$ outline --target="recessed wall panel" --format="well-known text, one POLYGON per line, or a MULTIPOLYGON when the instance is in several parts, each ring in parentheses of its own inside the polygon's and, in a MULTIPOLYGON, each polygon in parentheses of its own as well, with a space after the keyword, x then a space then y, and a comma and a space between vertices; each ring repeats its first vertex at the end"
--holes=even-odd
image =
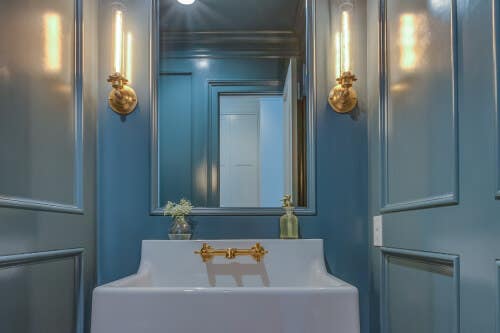
POLYGON ((191 102, 192 96, 192 76, 190 73, 172 74, 164 73, 160 75, 159 83, 158 96, 159 111, 158 120, 159 125, 162 129, 159 134, 159 156, 160 202, 162 207, 169 201, 177 202, 182 198, 192 198, 192 180, 195 174, 191 168, 187 168, 184 166, 192 166, 192 140, 193 136, 192 129, 192 107, 191 102))
POLYGON ((5 256, 0 256, 0 315, 0 332, 37 332, 66 333, 70 332, 81 333, 82 322, 81 301, 82 284, 81 275, 82 268, 81 263, 81 249, 5 256))
POLYGON ((384 71, 382 86, 385 97, 382 110, 383 192, 383 210, 401 210, 419 208, 443 204, 455 203, 457 199, 457 150, 455 62, 454 2, 450 0, 439 1, 417 0, 406 0, 402 1, 382 1, 385 12, 383 16, 385 24, 383 49, 384 71))
POLYGON ((79 37, 78 2, 70 0, 21 0, 17 1, 1 1, 0 6, 0 19, 2 26, 0 33, 0 190, 1 204, 26 203, 30 205, 41 203, 70 207, 78 206, 78 156, 81 142, 79 130, 79 53, 79 37))
POLYGON ((382 324, 384 333, 416 333, 427 332, 454 333, 458 332, 458 257, 424 252, 419 252, 391 249, 384 249, 383 253, 382 302, 382 324))

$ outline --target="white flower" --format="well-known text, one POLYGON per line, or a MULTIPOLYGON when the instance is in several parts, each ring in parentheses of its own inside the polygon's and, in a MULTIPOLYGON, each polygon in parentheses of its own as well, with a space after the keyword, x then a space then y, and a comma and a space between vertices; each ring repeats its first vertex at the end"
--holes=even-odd
POLYGON ((165 216, 168 215, 173 216, 171 217, 185 216, 190 214, 193 208, 191 202, 183 198, 184 199, 181 199, 179 203, 168 201, 163 211, 165 216))

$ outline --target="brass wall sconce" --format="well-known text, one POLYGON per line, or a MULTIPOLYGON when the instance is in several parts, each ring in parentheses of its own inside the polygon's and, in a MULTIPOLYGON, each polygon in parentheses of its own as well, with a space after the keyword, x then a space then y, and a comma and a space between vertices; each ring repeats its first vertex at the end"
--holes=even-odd
POLYGON ((345 2, 339 7, 341 14, 341 30, 335 33, 335 43, 336 79, 337 84, 331 89, 328 97, 328 101, 333 110, 339 113, 348 113, 354 110, 358 102, 357 93, 353 87, 353 83, 358 80, 352 71, 351 64, 351 52, 350 48, 351 40, 350 22, 353 10, 353 4, 350 2, 345 2))
POLYGON ((109 107, 115 112, 121 115, 127 115, 133 112, 137 105, 138 101, 136 93, 129 85, 131 81, 132 71, 132 34, 128 32, 125 40, 123 31, 124 19, 124 10, 122 6, 115 5, 113 12, 113 73, 108 78, 107 82, 111 83, 113 89, 109 95, 109 107))
POLYGON ((336 112, 341 113, 349 113, 356 107, 358 102, 357 95, 356 91, 352 88, 353 84, 357 79, 353 73, 349 72, 344 72, 340 77, 336 79, 338 84, 330 90, 328 100, 330 105, 336 112))
POLYGON ((137 96, 135 92, 131 87, 127 86, 128 80, 121 74, 117 72, 109 76, 108 80, 113 88, 109 95, 109 105, 112 110, 117 113, 121 115, 127 115, 134 111, 137 105, 137 96))

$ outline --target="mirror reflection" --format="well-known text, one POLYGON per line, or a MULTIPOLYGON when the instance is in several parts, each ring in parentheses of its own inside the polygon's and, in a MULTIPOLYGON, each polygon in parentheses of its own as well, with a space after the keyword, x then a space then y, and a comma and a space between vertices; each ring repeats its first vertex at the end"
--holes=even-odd
POLYGON ((278 0, 237 2, 232 0, 160 0, 160 11, 158 101, 157 109, 159 205, 187 197, 195 207, 280 207, 284 194, 291 194, 296 206, 307 206, 307 132, 308 124, 306 58, 306 8, 303 0, 278 0))

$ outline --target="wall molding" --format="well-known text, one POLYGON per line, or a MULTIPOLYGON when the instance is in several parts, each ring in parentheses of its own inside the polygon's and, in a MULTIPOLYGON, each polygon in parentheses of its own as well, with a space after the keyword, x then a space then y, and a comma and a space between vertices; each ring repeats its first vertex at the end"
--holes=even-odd
POLYGON ((204 32, 171 32, 161 35, 160 40, 160 53, 168 58, 202 57, 202 58, 213 57, 238 56, 239 57, 268 57, 277 58, 296 56, 300 56, 299 40, 294 31, 206 31, 204 32))
MULTIPOLYGON (((229 94, 236 93, 257 94, 265 94, 274 95, 282 92, 282 82, 274 80, 207 80, 206 84, 208 91, 208 111, 209 115, 210 131, 214 131, 218 127, 217 116, 215 114, 217 107, 218 96, 225 93, 229 94)), ((192 212, 192 215, 282 215, 282 208, 247 208, 201 207, 195 207, 192 212)), ((158 165, 151 171, 157 173, 152 173, 154 179, 151 187, 156 186, 155 192, 152 196, 153 202, 156 206, 152 208, 151 215, 163 215, 163 211, 159 204, 159 170, 158 165)), ((208 139, 208 165, 213 164, 218 158, 218 140, 212 140, 208 139)), ((297 207, 295 211, 299 215, 312 215, 315 213, 314 208, 314 204, 309 197, 309 207, 297 207)), ((313 193, 315 190, 315 182, 308 182, 308 193, 313 193)), ((211 178, 211 173, 208 173, 208 188, 212 183, 218 181, 211 178)), ((308 142, 313 142, 312 137, 309 137, 308 142)), ((156 161, 152 163, 158 163, 158 155, 156 161)), ((209 201, 215 199, 209 197, 209 201)), ((161 76, 166 73, 160 73, 161 76)), ((312 167, 308 164, 308 168, 312 167)))
MULTIPOLYGON (((316 215, 316 121, 317 101, 316 62, 316 0, 305 0, 306 26, 306 62, 305 71, 307 86, 307 105, 308 113, 307 135, 308 159, 307 163, 308 177, 308 207, 295 209, 298 215, 316 215)), ((159 0, 152 0, 152 9, 150 29, 151 33, 150 46, 150 103, 151 107, 150 122, 151 141, 150 146, 150 215, 164 215, 159 202, 159 190, 158 125, 158 84, 160 73, 159 63, 161 50, 159 18, 159 0)), ((239 216, 262 216, 281 215, 283 210, 279 207, 274 208, 194 208, 192 215, 239 216)))
POLYGON ((74 123, 75 127, 74 142, 75 149, 74 156, 74 202, 71 204, 61 203, 39 199, 11 196, 7 194, 0 194, 0 207, 5 207, 43 211, 50 211, 63 213, 84 214, 83 200, 84 196, 83 191, 83 127, 82 70, 83 48, 82 0, 74 0, 75 6, 74 18, 75 26, 75 39, 74 50, 75 54, 74 83, 74 108, 75 118, 74 123))
POLYGON ((74 306, 75 316, 75 322, 74 333, 84 333, 84 266, 83 262, 84 248, 76 248, 74 249, 55 250, 51 251, 6 255, 0 256, 0 269, 11 268, 19 266, 34 264, 42 264, 48 262, 56 261, 65 259, 74 258, 74 277, 75 287, 74 294, 75 302, 74 306))
POLYGON ((432 265, 444 265, 452 267, 453 271, 453 281, 454 297, 452 305, 454 309, 454 327, 453 332, 460 332, 460 277, 459 256, 455 255, 421 251, 410 250, 394 248, 382 247, 381 250, 381 269, 380 292, 380 312, 381 332, 385 333, 389 332, 388 315, 388 292, 389 288, 388 275, 389 258, 399 258, 411 261, 416 261, 426 263, 432 265))
POLYGON ((451 27, 450 38, 452 57, 451 56, 452 72, 452 91, 453 99, 452 112, 453 116, 452 131, 452 136, 454 157, 452 163, 453 182, 450 192, 401 202, 390 202, 389 197, 389 182, 388 165, 389 167, 387 121, 387 116, 389 92, 388 86, 387 69, 387 0, 379 0, 379 83, 380 94, 379 111, 379 129, 381 160, 381 207, 380 211, 383 213, 403 211, 458 204, 459 200, 459 153, 458 130, 458 92, 457 75, 458 71, 457 62, 457 9, 456 0, 449 0, 451 8, 451 27))

